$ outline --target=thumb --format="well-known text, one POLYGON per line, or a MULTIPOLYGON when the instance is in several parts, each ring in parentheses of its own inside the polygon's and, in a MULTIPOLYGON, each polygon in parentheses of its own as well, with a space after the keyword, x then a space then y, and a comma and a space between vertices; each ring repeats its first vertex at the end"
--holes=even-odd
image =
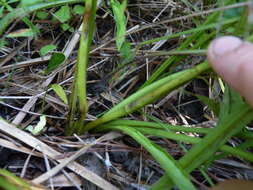
POLYGON ((231 36, 225 36, 227 37, 222 37, 215 40, 211 43, 208 49, 208 59, 210 63, 213 68, 228 84, 242 95, 247 100, 249 104, 253 107, 253 44, 243 41, 238 38, 231 36))

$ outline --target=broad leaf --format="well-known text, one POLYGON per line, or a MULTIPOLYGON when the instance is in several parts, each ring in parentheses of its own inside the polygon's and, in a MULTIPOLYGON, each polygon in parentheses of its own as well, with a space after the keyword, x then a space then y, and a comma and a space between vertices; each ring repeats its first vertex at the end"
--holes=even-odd
POLYGON ((40 50, 40 54, 41 56, 45 56, 47 54, 51 51, 55 50, 55 49, 58 47, 52 44, 49 45, 43 46, 40 50))
POLYGON ((47 116, 44 115, 40 116, 40 120, 36 126, 29 125, 29 126, 25 129, 29 131, 34 135, 39 135, 43 130, 46 124, 46 117, 47 116))
POLYGON ((66 22, 71 18, 70 9, 68 5, 64 5, 66 6, 62 6, 58 11, 54 13, 54 16, 62 23, 66 22))
POLYGON ((61 86, 57 84, 53 84, 52 86, 51 84, 51 87, 54 91, 61 99, 65 104, 68 104, 68 101, 67 96, 64 90, 61 86))
POLYGON ((45 72, 46 74, 52 71, 57 68, 60 64, 64 62, 65 58, 65 55, 62 53, 54 53, 51 58, 49 62, 48 66, 45 72))

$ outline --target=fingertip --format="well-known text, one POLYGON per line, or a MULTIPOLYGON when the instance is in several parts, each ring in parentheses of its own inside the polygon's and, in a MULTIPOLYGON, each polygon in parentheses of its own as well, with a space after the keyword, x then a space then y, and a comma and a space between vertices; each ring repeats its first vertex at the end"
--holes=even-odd
POLYGON ((229 53, 236 50, 237 49, 243 44, 243 41, 239 38, 232 36, 225 36, 216 39, 209 45, 208 52, 208 59, 211 60, 211 64, 218 64, 219 59, 229 53))
POLYGON ((208 59, 210 64, 215 71, 227 82, 234 88, 237 89, 238 84, 236 80, 235 80, 237 69, 238 62, 236 60, 237 55, 234 53, 243 45, 243 41, 239 38, 232 36, 225 36, 216 39, 209 45, 208 52, 208 59))
POLYGON ((253 44, 245 42, 240 39, 236 37, 230 36, 225 36, 227 37, 222 37, 215 40, 211 43, 208 49, 208 58, 209 62, 215 71, 232 87, 236 90, 241 93, 241 95, 245 97, 249 103, 253 106, 253 88, 251 87, 253 83, 253 44))

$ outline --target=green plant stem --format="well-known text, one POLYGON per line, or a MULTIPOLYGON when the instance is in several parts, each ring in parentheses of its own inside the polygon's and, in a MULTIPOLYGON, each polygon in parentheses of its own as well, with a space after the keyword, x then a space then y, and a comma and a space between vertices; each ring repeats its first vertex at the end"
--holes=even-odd
POLYGON ((198 65, 191 69, 185 70, 168 76, 164 78, 159 80, 135 93, 111 109, 100 118, 94 121, 89 123, 82 128, 81 134, 97 126, 102 124, 132 113, 140 108, 161 98, 176 88, 184 84, 197 76, 202 73, 210 69, 209 63, 205 62, 198 65))
POLYGON ((87 111, 88 111, 88 107, 86 95, 86 80, 87 76, 86 72, 89 58, 90 47, 94 30, 94 26, 96 14, 96 10, 97 0, 86 0, 84 13, 82 26, 82 30, 80 40, 80 44, 78 52, 77 64, 76 69, 70 104, 70 110, 68 120, 69 118, 68 126, 66 132, 67 135, 72 135, 73 131, 74 132, 80 133, 80 128, 85 120, 87 111), (75 116, 79 114, 79 118, 75 121, 75 116), (79 104, 78 111, 76 106, 77 102, 79 104))
POLYGON ((205 49, 200 49, 196 50, 178 50, 162 51, 137 51, 136 53, 137 57, 138 55, 142 55, 142 57, 157 56, 162 56, 179 55, 205 55, 207 54, 207 50, 205 49))

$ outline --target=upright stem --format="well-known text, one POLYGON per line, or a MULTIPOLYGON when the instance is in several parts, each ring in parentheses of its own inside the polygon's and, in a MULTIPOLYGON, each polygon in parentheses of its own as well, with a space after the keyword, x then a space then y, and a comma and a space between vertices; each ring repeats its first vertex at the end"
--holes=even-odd
POLYGON ((80 46, 79 46, 77 62, 74 81, 73 85, 72 92, 70 99, 70 109, 68 119, 68 126, 66 131, 66 135, 70 135, 74 132, 79 132, 84 120, 85 120, 87 111, 88 111, 88 106, 86 96, 86 82, 87 74, 86 72, 89 59, 89 53, 90 47, 92 40, 95 22, 97 0, 85 0, 85 7, 82 25, 82 30, 80 40, 80 46))

